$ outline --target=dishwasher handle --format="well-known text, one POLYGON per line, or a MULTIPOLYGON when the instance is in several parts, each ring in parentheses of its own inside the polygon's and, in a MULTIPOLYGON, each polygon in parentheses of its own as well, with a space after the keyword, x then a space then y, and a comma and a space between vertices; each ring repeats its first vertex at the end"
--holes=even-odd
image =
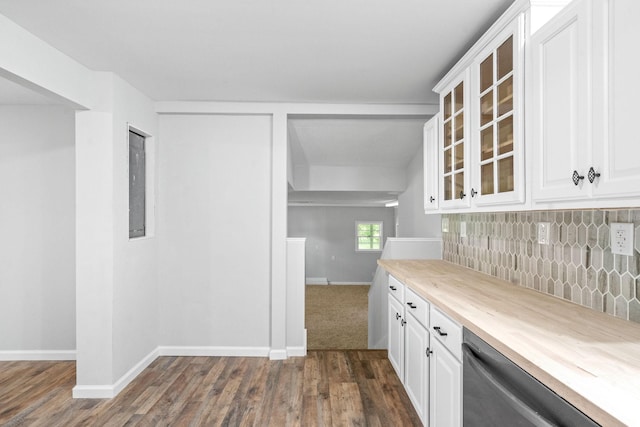
POLYGON ((509 402, 511 407, 536 427, 552 427, 556 426, 534 410, 506 387, 500 380, 493 375, 487 367, 477 356, 477 355, 468 344, 463 343, 462 348, 464 363, 468 363, 470 368, 477 372, 487 381, 509 402))

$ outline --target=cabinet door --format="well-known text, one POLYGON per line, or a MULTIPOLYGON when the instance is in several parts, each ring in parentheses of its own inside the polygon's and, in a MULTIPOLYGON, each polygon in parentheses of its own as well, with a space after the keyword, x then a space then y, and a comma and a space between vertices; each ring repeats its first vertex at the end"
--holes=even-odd
POLYGON ((425 124, 424 129, 423 152, 424 150, 424 208, 425 212, 438 209, 439 200, 438 183, 439 176, 438 161, 438 147, 440 142, 438 138, 439 120, 439 115, 436 115, 425 124))
MULTIPOLYGON (((605 121, 606 125, 596 129, 594 133, 594 152, 590 163, 585 164, 585 168, 600 174, 593 182, 584 184, 593 186, 593 195, 599 197, 626 197, 640 195, 640 143, 637 130, 638 102, 640 98, 640 81, 637 74, 640 67, 640 61, 637 52, 637 43, 640 38, 640 28, 637 21, 640 16, 640 3, 636 0, 608 0, 594 3, 593 17, 608 16, 608 21, 594 19, 594 25, 604 25, 600 32, 595 26, 596 36, 593 43, 594 53, 594 104, 608 106, 608 111, 594 114, 594 121, 605 121), (608 61, 602 59, 608 53, 608 61)), ((584 170, 588 180, 588 170, 584 170)))
POLYGON ((533 184, 532 191, 534 201, 544 201, 581 199, 589 196, 590 188, 585 185, 585 179, 577 179, 577 186, 572 180, 572 176, 585 177, 591 144, 591 118, 589 70, 589 44, 588 33, 591 27, 588 0, 580 0, 570 4, 531 38, 531 70, 528 75, 531 82, 530 93, 531 103, 527 111, 531 133, 528 139, 533 155, 532 169, 533 184))
POLYGON ((429 345, 429 332, 411 315, 407 315, 405 329, 405 388, 409 397, 413 404, 423 424, 427 425, 428 411, 429 358, 427 353, 429 345))
POLYGON ((431 339, 431 346, 432 351, 430 365, 430 389, 429 393, 430 399, 430 425, 435 426, 445 426, 452 427, 461 426, 462 396, 461 397, 462 379, 462 364, 436 339, 431 339))
POLYGON ((404 382, 404 338, 403 315, 404 311, 403 307, 392 295, 388 295, 388 357, 392 365, 401 381, 404 382))
POLYGON ((523 90, 522 79, 524 47, 523 43, 524 15, 522 15, 498 35, 494 40, 478 57, 472 66, 472 97, 473 113, 472 122, 473 138, 472 143, 473 177, 470 191, 475 205, 519 203, 524 201, 524 172, 522 111, 523 90))
POLYGON ((441 128, 442 136, 439 149, 440 165, 440 207, 445 208, 470 207, 468 191, 469 187, 469 162, 468 125, 469 117, 467 113, 468 96, 467 71, 465 71, 462 77, 455 82, 441 97, 442 124, 441 128))

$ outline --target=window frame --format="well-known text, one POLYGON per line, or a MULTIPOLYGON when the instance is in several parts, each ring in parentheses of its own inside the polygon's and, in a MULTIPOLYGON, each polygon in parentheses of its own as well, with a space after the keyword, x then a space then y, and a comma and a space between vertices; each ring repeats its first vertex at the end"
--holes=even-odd
POLYGON ((127 185, 127 208, 128 240, 132 241, 148 239, 155 236, 155 154, 155 138, 150 134, 142 130, 138 127, 127 123, 126 129, 127 185), (131 230, 131 220, 130 216, 131 202, 130 194, 131 186, 130 181, 131 177, 130 156, 131 152, 130 145, 130 133, 136 134, 144 139, 143 150, 144 148, 144 178, 145 182, 144 189, 144 231, 142 235, 132 235, 131 230))
MULTIPOLYGON (((357 220, 355 223, 355 252, 382 252, 384 244, 384 232, 383 221, 363 220, 357 220), (378 249, 372 249, 360 248, 359 241, 361 237, 368 237, 366 236, 359 236, 359 226, 363 224, 370 225, 378 225, 380 232, 379 238, 380 242, 378 249)), ((371 238, 379 236, 370 236, 371 238)), ((371 240, 371 246, 373 243, 371 240)))

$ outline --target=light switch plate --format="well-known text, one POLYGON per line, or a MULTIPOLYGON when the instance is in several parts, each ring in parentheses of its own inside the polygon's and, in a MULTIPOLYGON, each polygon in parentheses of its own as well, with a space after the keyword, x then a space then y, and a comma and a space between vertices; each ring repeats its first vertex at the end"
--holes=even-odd
POLYGON ((442 232, 444 233, 448 233, 449 231, 449 218, 442 218, 441 222, 442 232))
POLYGON ((539 224, 538 222, 537 236, 537 240, 539 244, 543 244, 547 245, 550 244, 550 223, 548 222, 540 222, 539 224))
POLYGON ((634 251, 633 247, 634 237, 634 223, 610 223, 610 245, 613 254, 632 256, 634 251))

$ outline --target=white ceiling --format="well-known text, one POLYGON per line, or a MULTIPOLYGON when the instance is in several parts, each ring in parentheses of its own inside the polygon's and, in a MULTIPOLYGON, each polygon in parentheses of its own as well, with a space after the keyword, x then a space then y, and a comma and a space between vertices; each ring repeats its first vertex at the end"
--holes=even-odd
POLYGON ((345 166, 365 166, 404 167, 408 165, 421 144, 425 118, 293 118, 289 120, 289 139, 292 149, 292 157, 294 165, 345 166))
POLYGON ((91 69, 115 72, 155 100, 281 101, 296 102, 368 103, 438 103, 432 87, 473 42, 514 0, 179 0, 0 0, 0 13, 91 69))
MULTIPOLYGON (((251 101, 340 103, 437 104, 438 100, 432 89, 448 70, 514 0, 158 0, 0 0, 0 13, 92 70, 115 72, 156 101, 251 101)), ((294 163, 329 166, 406 166, 421 145, 423 118, 307 118, 292 119, 289 128, 294 163)), ((395 198, 394 194, 382 192, 292 192, 289 200, 302 203, 378 205, 395 198)), ((42 96, 0 78, 0 104, 44 104, 53 102, 42 96)))

